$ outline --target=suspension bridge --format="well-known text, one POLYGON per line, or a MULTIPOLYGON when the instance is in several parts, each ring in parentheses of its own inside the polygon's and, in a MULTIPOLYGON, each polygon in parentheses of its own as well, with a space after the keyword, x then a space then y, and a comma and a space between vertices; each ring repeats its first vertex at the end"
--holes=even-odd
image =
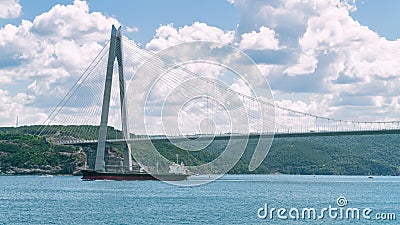
MULTIPOLYGON (((78 80, 54 109, 37 133, 50 139, 56 143, 68 145, 97 145, 95 161, 93 167, 97 170, 104 170, 104 159, 107 146, 112 144, 121 145, 148 140, 157 141, 218 140, 247 138, 305 136, 387 134, 400 133, 400 121, 359 121, 351 119, 330 118, 299 111, 277 105, 270 99, 257 96, 251 92, 251 87, 239 88, 246 85, 246 80, 221 66, 209 64, 201 66, 189 64, 176 66, 168 71, 162 71, 159 64, 148 59, 155 58, 162 63, 170 63, 174 59, 162 59, 153 52, 141 47, 121 34, 121 29, 117 29, 113 26, 110 39, 103 47, 78 80), (156 74, 156 82, 147 76, 138 76, 137 71, 146 63, 147 74, 156 74), (235 117, 246 118, 246 124, 235 126, 235 117), (140 92, 142 87, 151 87, 151 91, 146 93, 140 92), (172 123, 168 119, 173 112, 177 112, 172 123), (144 105, 140 102, 137 98, 145 99, 144 105), (144 109, 143 114, 138 113, 138 109, 144 109), (266 123, 269 129, 262 129, 266 123), (79 134, 78 138, 71 134, 79 134), (267 113, 261 110, 267 108, 267 113), (143 125, 136 121, 143 121, 143 125)), ((128 144, 124 153, 124 167, 132 168, 131 151, 128 144)))

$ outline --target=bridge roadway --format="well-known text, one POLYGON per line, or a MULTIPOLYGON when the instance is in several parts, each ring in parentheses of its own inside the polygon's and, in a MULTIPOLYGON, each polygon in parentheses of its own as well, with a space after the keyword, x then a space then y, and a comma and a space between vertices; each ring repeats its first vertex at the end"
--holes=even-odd
MULTIPOLYGON (((261 134, 253 133, 248 134, 231 134, 209 135, 198 135, 176 136, 158 136, 140 137, 129 139, 115 139, 107 140, 108 144, 122 145, 127 143, 139 143, 145 141, 151 140, 153 142, 164 142, 170 140, 176 142, 181 142, 191 140, 205 141, 214 140, 244 139, 248 138, 251 139, 257 139, 261 137, 272 137, 272 133, 265 133, 261 134)), ((293 133, 275 133, 274 138, 301 137, 324 136, 338 136, 361 135, 369 135, 392 134, 400 134, 400 129, 392 129, 388 130, 374 130, 352 131, 325 131, 315 132, 293 133)), ((81 146, 97 144, 98 140, 72 140, 70 141, 60 141, 56 143, 66 145, 76 145, 81 146)))

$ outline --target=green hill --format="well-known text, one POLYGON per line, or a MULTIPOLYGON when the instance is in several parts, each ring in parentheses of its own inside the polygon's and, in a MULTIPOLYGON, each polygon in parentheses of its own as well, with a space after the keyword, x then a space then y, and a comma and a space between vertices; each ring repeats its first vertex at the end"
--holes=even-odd
POLYGON ((31 135, 18 134, 0 133, 0 173, 13 174, 72 174, 75 170, 84 165, 85 155, 77 148, 50 144, 44 138, 31 135))
POLYGON ((399 141, 400 135, 368 135, 364 136, 343 136, 311 137, 279 138, 274 140, 272 147, 266 159, 259 168, 254 172, 261 172, 293 174, 326 174, 349 175, 400 175, 400 143, 399 141))

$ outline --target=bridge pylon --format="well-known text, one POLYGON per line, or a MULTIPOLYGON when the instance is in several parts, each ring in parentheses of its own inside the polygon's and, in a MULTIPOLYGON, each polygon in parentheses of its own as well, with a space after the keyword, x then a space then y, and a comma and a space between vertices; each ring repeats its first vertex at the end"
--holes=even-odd
MULTIPOLYGON (((112 83, 112 79, 114 68, 115 59, 117 60, 118 66, 119 79, 120 99, 120 107, 123 139, 129 139, 129 135, 127 117, 128 119, 125 103, 126 99, 125 90, 125 85, 122 48, 122 36, 121 27, 117 28, 113 25, 112 27, 108 59, 106 74, 105 84, 102 107, 101 120, 99 130, 98 142, 95 165, 95 170, 101 172, 105 171, 105 154, 107 133, 107 129, 111 94, 112 83)), ((124 168, 128 168, 129 171, 132 170, 132 163, 131 150, 129 145, 127 143, 124 153, 124 168)))

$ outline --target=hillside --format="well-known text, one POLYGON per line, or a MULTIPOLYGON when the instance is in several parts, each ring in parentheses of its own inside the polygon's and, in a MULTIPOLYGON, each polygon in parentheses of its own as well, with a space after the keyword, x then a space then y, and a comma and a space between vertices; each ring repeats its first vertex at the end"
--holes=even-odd
MULTIPOLYGON (((283 138, 275 139, 267 158, 255 172, 262 173, 308 174, 315 174, 358 175, 400 175, 400 135, 366 135, 364 136, 345 136, 311 137, 283 138)), ((246 155, 244 162, 251 156, 246 155)), ((241 168, 237 168, 239 173, 241 168)))
POLYGON ((78 169, 83 166, 86 158, 85 154, 77 148, 50 144, 43 138, 30 135, 0 133, 0 174, 71 174, 78 169))

